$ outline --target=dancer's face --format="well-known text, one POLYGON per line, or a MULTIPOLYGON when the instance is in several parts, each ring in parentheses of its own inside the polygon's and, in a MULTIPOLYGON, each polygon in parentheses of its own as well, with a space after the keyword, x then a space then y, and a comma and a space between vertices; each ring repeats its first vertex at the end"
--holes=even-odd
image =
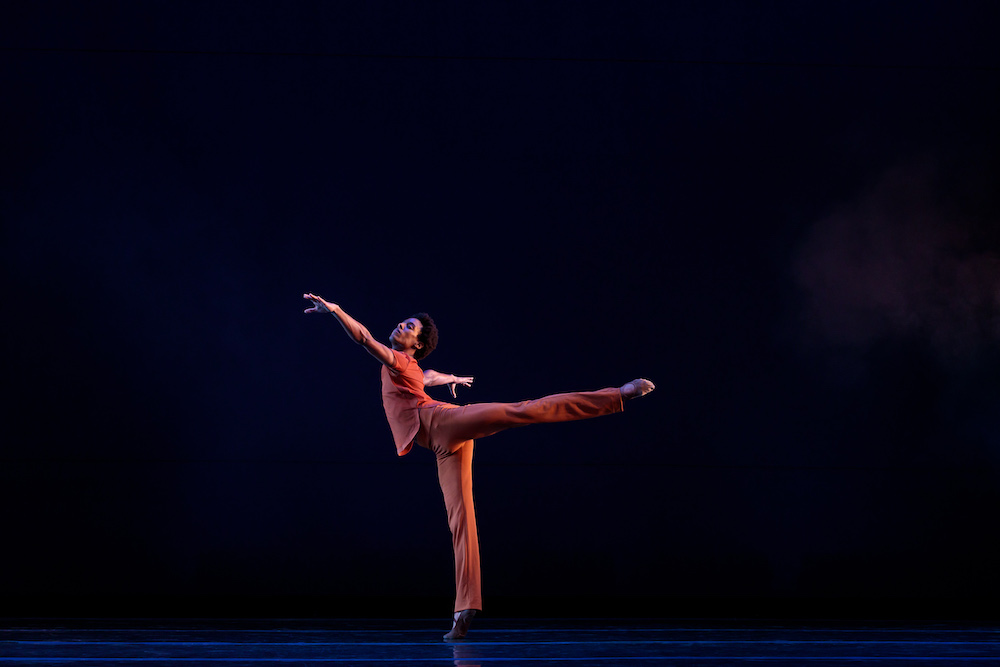
POLYGON ((417 340, 422 329, 422 325, 419 319, 414 318, 410 318, 399 323, 390 336, 391 347, 397 350, 403 350, 411 348, 418 349, 423 346, 417 340))

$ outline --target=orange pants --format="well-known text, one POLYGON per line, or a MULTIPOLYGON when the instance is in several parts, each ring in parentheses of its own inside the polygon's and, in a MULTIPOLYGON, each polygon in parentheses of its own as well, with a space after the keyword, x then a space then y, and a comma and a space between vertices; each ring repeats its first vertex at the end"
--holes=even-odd
POLYGON ((437 402, 419 408, 421 425, 416 441, 436 454, 439 481, 444 498, 453 539, 456 580, 456 599, 454 611, 482 608, 479 547, 472 490, 472 460, 475 440, 510 428, 531 424, 579 420, 622 411, 623 403, 619 388, 610 388, 597 391, 557 394, 538 399, 514 403, 487 403, 462 406, 437 402))

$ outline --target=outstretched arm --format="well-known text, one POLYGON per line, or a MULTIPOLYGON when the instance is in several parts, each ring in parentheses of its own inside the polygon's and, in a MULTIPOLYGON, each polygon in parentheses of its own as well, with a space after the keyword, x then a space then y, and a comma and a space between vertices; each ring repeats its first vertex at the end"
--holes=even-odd
POLYGON ((368 329, 341 309, 339 305, 329 302, 314 294, 308 293, 302 296, 312 302, 312 307, 305 309, 304 313, 331 313, 336 317, 348 335, 357 343, 365 347, 370 354, 385 365, 392 367, 394 363, 394 357, 389 347, 373 339, 368 329))
POLYGON ((456 386, 459 385, 467 387, 471 387, 473 381, 473 377, 464 377, 441 373, 433 370, 428 369, 423 372, 424 382, 425 387, 447 384, 451 393, 452 397, 457 397, 456 390, 456 386))

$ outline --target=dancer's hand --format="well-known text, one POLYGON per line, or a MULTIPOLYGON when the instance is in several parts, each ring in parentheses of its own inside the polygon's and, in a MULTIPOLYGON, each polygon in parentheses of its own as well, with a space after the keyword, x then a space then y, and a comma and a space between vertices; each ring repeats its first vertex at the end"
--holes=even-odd
POLYGON ((453 398, 457 398, 456 387, 459 385, 466 387, 471 387, 473 381, 473 377, 461 377, 452 375, 453 382, 448 384, 449 389, 453 398))
POLYGON ((331 313, 338 307, 337 304, 331 303, 316 295, 309 293, 303 295, 304 298, 312 302, 313 306, 304 310, 304 313, 331 313))

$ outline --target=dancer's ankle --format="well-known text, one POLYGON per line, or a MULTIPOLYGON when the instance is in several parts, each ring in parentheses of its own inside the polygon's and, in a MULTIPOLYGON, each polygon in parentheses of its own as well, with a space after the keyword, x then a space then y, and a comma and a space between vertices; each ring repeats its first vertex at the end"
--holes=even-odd
POLYGON ((644 395, 655 389, 655 385, 650 381, 642 378, 639 378, 626 383, 619 388, 622 395, 625 400, 636 398, 644 395))
POLYGON ((473 609, 466 609, 454 613, 453 626, 450 632, 443 636, 445 640, 465 638, 473 617, 475 616, 477 610, 473 609))

